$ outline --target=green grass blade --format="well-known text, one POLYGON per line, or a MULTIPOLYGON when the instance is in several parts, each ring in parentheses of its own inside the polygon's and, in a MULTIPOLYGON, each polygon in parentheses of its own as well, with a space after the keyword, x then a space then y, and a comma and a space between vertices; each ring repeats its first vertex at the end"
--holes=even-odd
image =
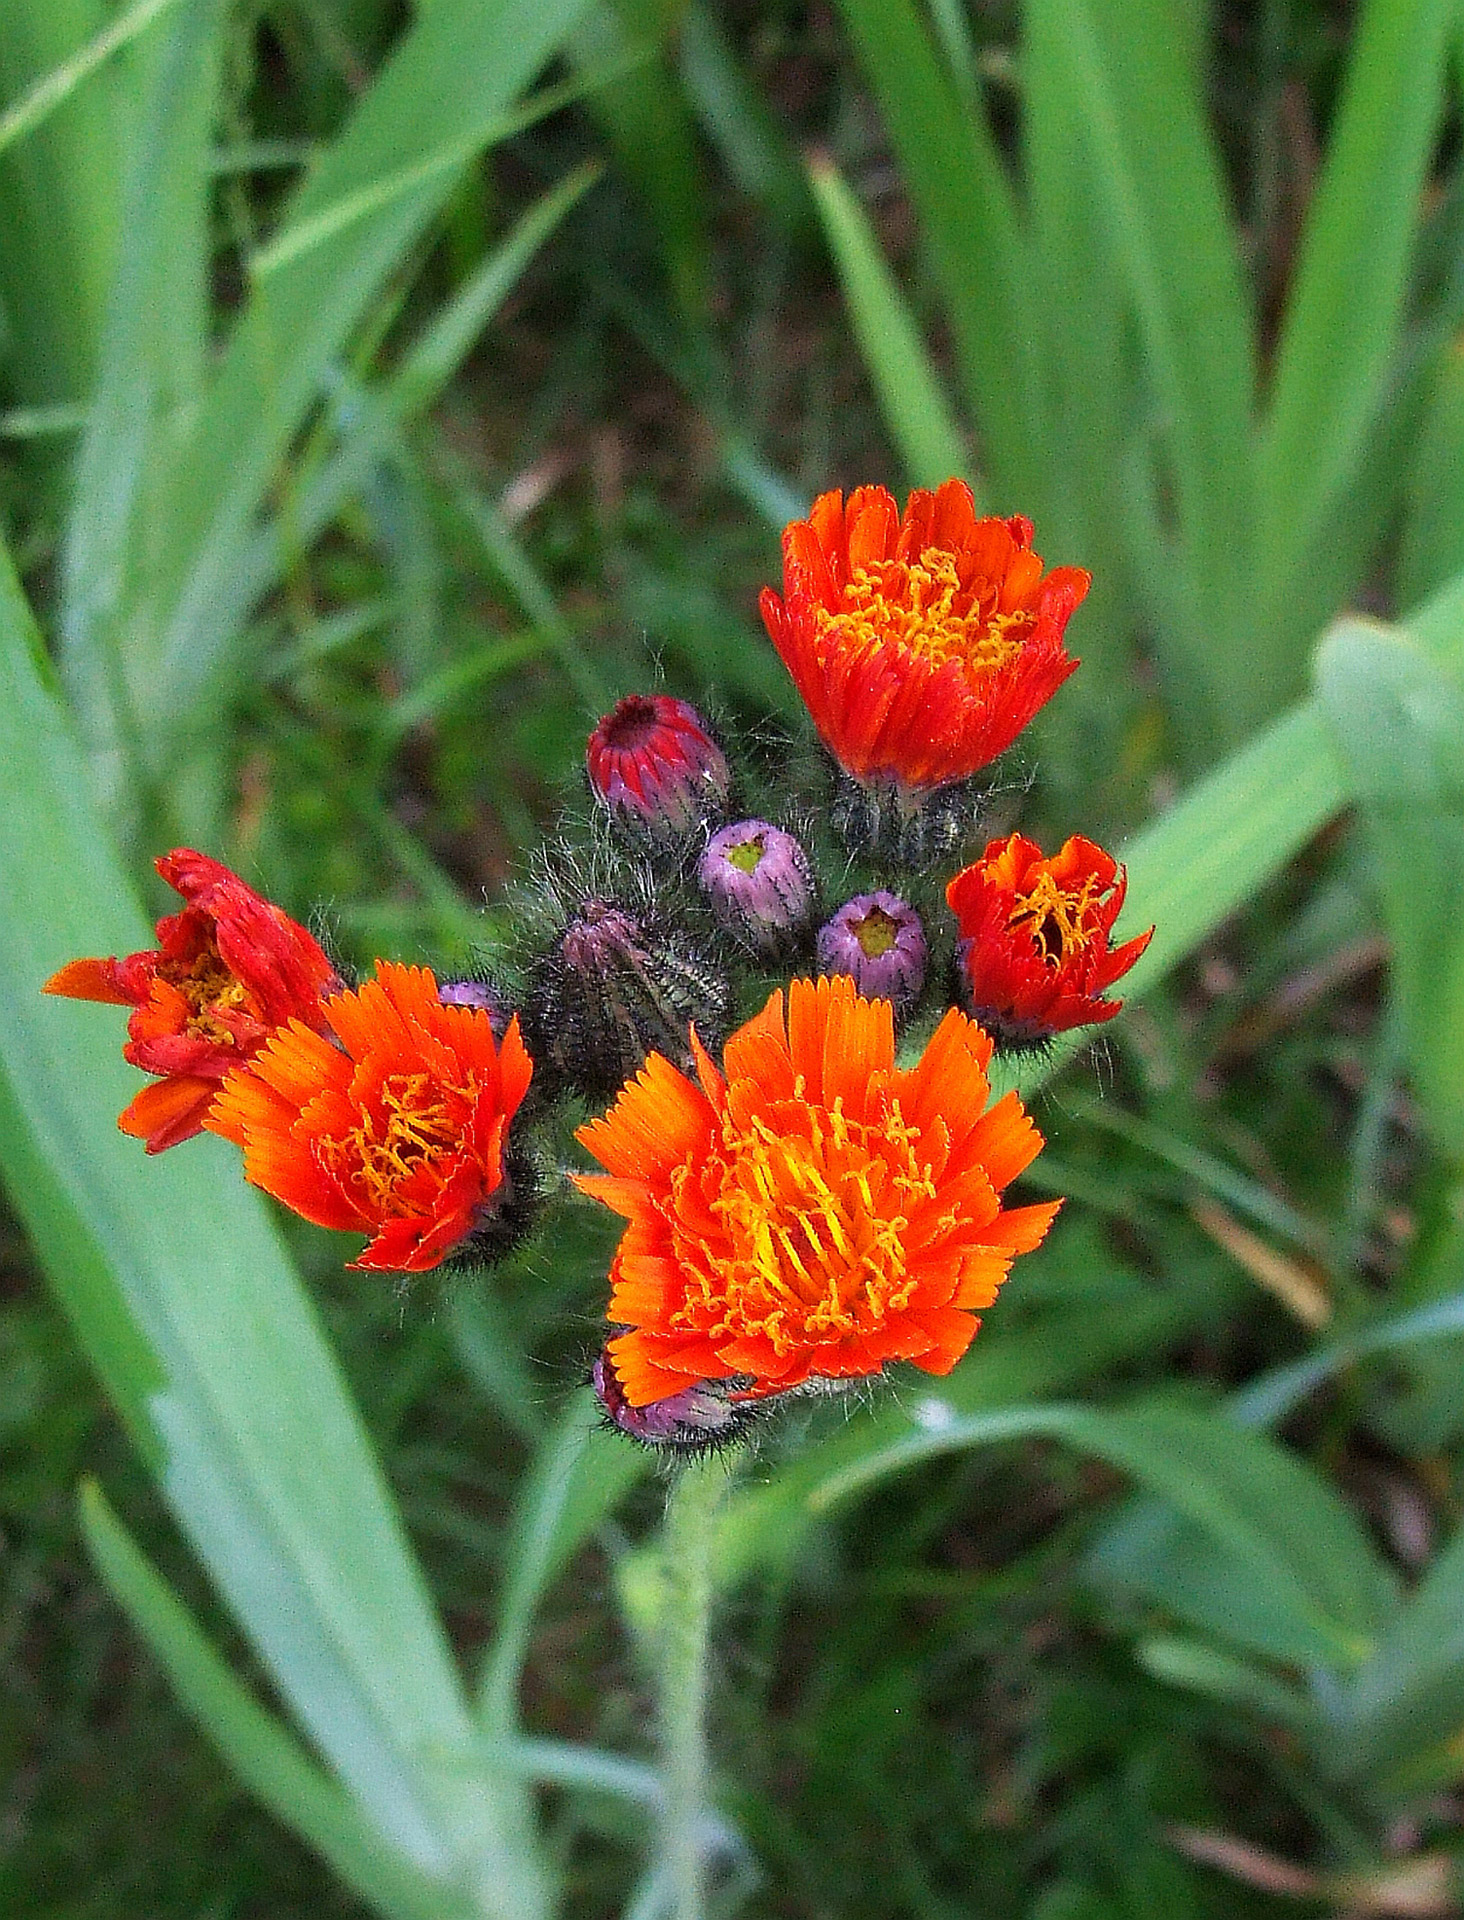
POLYGON ((1030 0, 1034 49, 1065 59, 1067 86, 1082 118, 1090 190, 1137 317, 1161 415, 1159 431, 1174 475, 1179 541, 1176 559, 1184 632, 1164 631, 1167 666, 1186 691, 1180 708, 1211 741, 1238 740, 1293 687, 1270 688, 1253 652, 1245 646, 1253 489, 1250 461, 1255 355, 1250 313, 1218 161, 1169 0, 1030 0))
POLYGON ((1264 1374, 1236 1395, 1230 1405, 1232 1416, 1246 1425, 1275 1425, 1320 1384, 1355 1365, 1357 1361, 1373 1353, 1381 1353, 1464 1332, 1464 1293, 1458 1293, 1425 1306, 1373 1323, 1303 1359, 1264 1374))
MULTIPOLYGON (((121 129, 131 117, 133 86, 126 62, 113 62, 86 87, 74 91, 40 124, 0 157, 0 296, 5 307, 7 376, 17 399, 33 407, 84 403, 90 396, 119 233, 121 129)), ((0 11, 0 96, 18 106, 47 76, 64 67, 109 26, 109 10, 100 0, 9 0, 0 11)))
POLYGON ((668 50, 677 8, 660 0, 601 0, 585 14, 570 41, 571 58, 584 70, 596 71, 612 63, 634 60, 633 70, 594 92, 589 107, 606 131, 620 166, 650 210, 670 286, 683 321, 694 330, 706 325, 710 274, 707 204, 691 117, 668 50))
MULTIPOLYGON (((280 458, 319 394, 326 371, 451 192, 455 169, 434 170, 257 280, 160 510, 159 544, 167 570, 159 585, 159 656, 143 730, 161 752, 179 717, 203 696, 229 642, 238 601, 232 584, 254 533, 253 523, 280 458)), ((562 42, 583 9, 584 0, 550 0, 528 13, 508 0, 438 0, 401 39, 340 136, 313 169, 285 215, 285 229, 304 226, 486 131, 562 42)))
POLYGON ((144 32, 157 18, 179 0, 139 0, 53 70, 38 80, 0 116, 0 157, 15 142, 27 136, 71 96, 75 89, 109 58, 144 32))
POLYGON ((840 10, 890 132, 949 315, 969 410, 980 432, 982 462, 998 511, 1024 511, 1041 521, 1047 497, 1041 491, 1043 428, 1039 310, 1034 296, 1028 253, 1011 188, 985 116, 968 113, 911 0, 840 0, 840 10))
POLYGON ((691 0, 682 13, 680 28, 680 70, 690 101, 709 139, 715 144, 740 189, 788 226, 807 221, 810 212, 805 178, 787 136, 757 86, 744 73, 716 9, 706 0, 691 0))
POLYGON ((80 1517, 88 1548, 107 1586, 163 1667, 178 1695, 251 1793, 320 1854, 383 1920, 472 1920, 469 1903, 417 1875, 386 1847, 350 1799, 319 1769, 292 1734, 258 1702, 217 1653, 185 1606, 143 1555, 110 1508, 97 1484, 88 1482, 80 1492, 80 1517))
POLYGON ((812 161, 809 172, 815 200, 845 293, 856 338, 872 378, 887 428, 901 454, 910 484, 932 488, 953 475, 971 476, 971 465, 938 376, 902 294, 886 264, 862 207, 829 160, 812 161))
POLYGON ((95 390, 81 445, 62 566, 61 666, 91 752, 97 793, 107 805, 135 803, 141 767, 133 717, 138 665, 127 622, 147 569, 151 500, 178 418, 198 402, 208 333, 209 195, 207 171, 224 15, 222 0, 189 0, 147 50, 123 207, 128 244, 122 249, 101 345, 95 390))
POLYGON ((1403 632, 1360 621, 1340 622, 1325 639, 1316 664, 1320 697, 1333 727, 1369 830, 1372 862, 1392 949, 1392 970, 1414 1082, 1438 1143, 1455 1158, 1464 1157, 1464 926, 1459 913, 1464 894, 1464 691, 1403 632))
POLYGON ((286 1698, 383 1837, 423 1872, 447 1882, 464 1856, 497 1878, 530 1916, 540 1900, 523 1801, 484 1789, 470 1808, 445 1787, 427 1756, 461 1747, 470 1727, 456 1673, 371 1450, 313 1313, 259 1198, 242 1184, 236 1157, 209 1138, 150 1160, 116 1128, 115 1115, 137 1085, 118 1053, 118 1020, 99 1007, 41 997, 41 983, 69 957, 148 947, 152 939, 88 799, 81 755, 62 710, 37 671, 38 644, 12 571, 0 573, 0 928, 0 1060, 12 1108, 0 1145, 10 1195, 83 1338, 133 1420, 142 1422, 167 1500, 286 1698), (89 1264, 80 1281, 60 1270, 80 1246, 89 1264), (27 1184, 38 1164, 48 1170, 43 1184, 27 1184))
POLYGON ((1464 1713, 1464 1531, 1459 1531, 1433 1562, 1384 1637, 1373 1658, 1356 1674, 1342 1699, 1336 1751, 1331 1755, 1334 1769, 1371 1786, 1385 1784, 1387 1776, 1408 1772, 1434 1748, 1453 1748, 1464 1713))
POLYGON ((1275 374, 1259 452, 1262 611, 1283 621, 1293 582, 1331 505, 1356 465, 1382 396, 1395 349, 1407 290, 1408 261, 1440 113, 1448 37, 1458 12, 1452 0, 1370 0, 1356 29, 1348 75, 1323 174, 1311 208, 1277 354, 1275 374))
POLYGON ((1398 592, 1401 603, 1407 607, 1464 568, 1464 353, 1457 342, 1450 342, 1440 356, 1406 488, 1406 508, 1400 543, 1398 592))
POLYGON ((412 343, 394 374, 379 388, 366 393, 341 385, 336 394, 337 414, 351 423, 337 450, 288 497, 280 513, 256 534, 228 587, 229 603, 218 622, 221 631, 236 631, 258 600, 282 580, 293 557, 310 546, 365 483, 377 461, 387 457, 405 425, 434 405, 541 246, 601 173, 598 164, 591 162, 573 172, 532 205, 412 343))
POLYGON ((918 1463, 976 1445, 1036 1436, 1055 1437, 1097 1455, 1167 1502, 1213 1542, 1245 1581, 1251 1613, 1264 1623, 1272 1652, 1298 1662, 1351 1667, 1367 1657, 1393 1600, 1388 1571, 1351 1513, 1323 1480, 1272 1442, 1238 1428, 1221 1415, 1162 1405, 1115 1411, 1066 1406, 1008 1408, 958 1421, 873 1452, 812 1490, 810 1504, 821 1510, 918 1463))
POLYGON ((507 1557, 508 1581, 499 1608, 497 1633, 483 1672, 478 1711, 490 1734, 507 1738, 518 1724, 517 1695, 535 1614, 551 1583, 626 1493, 649 1469, 650 1455, 602 1426, 598 1407, 588 1392, 576 1397, 545 1442, 520 1494, 507 1557))

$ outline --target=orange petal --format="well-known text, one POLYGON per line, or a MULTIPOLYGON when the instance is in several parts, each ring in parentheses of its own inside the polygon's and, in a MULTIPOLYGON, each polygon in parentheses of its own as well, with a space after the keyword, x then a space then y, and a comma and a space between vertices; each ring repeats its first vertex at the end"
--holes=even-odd
POLYGON ((116 959, 89 958, 73 960, 62 967, 45 982, 42 992, 110 1004, 135 1005, 134 997, 121 990, 116 983, 116 959))
POLYGON ((204 1119, 219 1092, 219 1081, 179 1075, 152 1082, 141 1089, 118 1117, 118 1127, 130 1136, 145 1139, 147 1153, 157 1153, 203 1131, 204 1119))

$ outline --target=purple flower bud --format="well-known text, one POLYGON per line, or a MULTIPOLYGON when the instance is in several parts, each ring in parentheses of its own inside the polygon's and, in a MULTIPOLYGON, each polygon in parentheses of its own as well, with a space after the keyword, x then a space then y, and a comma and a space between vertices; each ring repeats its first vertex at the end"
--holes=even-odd
POLYGON ((596 726, 587 744, 586 763, 592 794, 633 837, 664 845, 684 838, 724 808, 732 783, 726 757, 693 707, 667 695, 630 695, 620 701, 596 726))
POLYGON ((810 922, 814 908, 814 880, 808 858, 795 836, 766 822, 754 818, 719 830, 711 839, 697 867, 697 877, 719 924, 762 954, 773 957, 795 944, 810 922))
POLYGON ((609 1421, 620 1431, 646 1445, 693 1453, 715 1449, 740 1435, 753 1417, 749 1408, 732 1404, 720 1383, 704 1382, 683 1389, 666 1399, 638 1408, 627 1402, 608 1349, 596 1357, 590 1383, 609 1421))
POLYGON ((863 995, 891 1001, 897 1014, 907 1011, 919 995, 925 981, 928 947, 919 917, 907 903, 890 893, 878 891, 850 899, 820 930, 816 941, 820 971, 826 974, 848 974, 863 995))
POLYGON ((537 1065, 564 1084, 590 1095, 612 1093, 640 1068, 650 1051, 659 1051, 679 1067, 691 1069, 689 1029, 693 1022, 706 1045, 715 1046, 724 1035, 731 998, 726 978, 682 931, 654 926, 614 901, 594 897, 581 900, 533 971, 521 1013, 525 1039, 537 1065))
POLYGON ((488 982, 476 979, 443 980, 439 985, 438 1001, 445 1006, 465 1006, 487 1013, 495 1036, 501 1039, 506 1031, 512 1017, 512 1010, 504 996, 488 982))

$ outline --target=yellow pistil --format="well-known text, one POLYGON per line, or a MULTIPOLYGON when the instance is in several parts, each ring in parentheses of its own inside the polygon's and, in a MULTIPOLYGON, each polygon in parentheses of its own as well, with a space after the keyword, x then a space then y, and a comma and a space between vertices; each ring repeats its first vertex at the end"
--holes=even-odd
POLYGON ((913 561, 876 560, 857 570, 843 589, 843 604, 836 613, 820 607, 817 615, 820 637, 833 630, 846 645, 864 647, 894 641, 937 667, 955 658, 971 671, 994 671, 1019 655, 1035 617, 1030 611, 999 612, 996 606, 997 586, 982 579, 963 586, 955 554, 931 547, 913 561))
POLYGON ((689 1165, 673 1176, 674 1214, 682 1227, 686 1304, 672 1319, 678 1329, 718 1338, 763 1334, 780 1357, 801 1346, 868 1330, 908 1307, 916 1282, 908 1270, 904 1239, 913 1207, 936 1192, 929 1169, 919 1154, 919 1131, 908 1127, 894 1102, 882 1128, 850 1119, 837 1100, 832 1108, 809 1106, 798 1111, 798 1131, 778 1132, 760 1116, 742 1130, 728 1124, 721 1139, 720 1165, 707 1170, 689 1165), (709 1195, 705 1205, 722 1231, 708 1234, 702 1207, 693 1204, 694 1192, 709 1195), (704 1230, 691 1229, 700 1215, 704 1230))
POLYGON ((1029 892, 1018 896, 1008 918, 1009 928, 1028 927, 1044 961, 1056 968, 1068 955, 1087 946, 1092 934, 1088 916, 1101 887, 1096 875, 1085 878, 1080 888, 1064 890, 1048 872, 1042 872, 1029 892))

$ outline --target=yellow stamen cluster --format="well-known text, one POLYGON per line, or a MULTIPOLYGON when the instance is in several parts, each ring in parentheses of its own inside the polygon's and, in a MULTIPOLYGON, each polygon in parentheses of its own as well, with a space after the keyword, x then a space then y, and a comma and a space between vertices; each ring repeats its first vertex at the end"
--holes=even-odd
POLYGON ((904 1240, 913 1210, 936 1195, 929 1164, 920 1154, 920 1131, 908 1126, 894 1101, 879 1127, 848 1118, 839 1099, 829 1108, 802 1103, 800 1082, 797 1106, 778 1116, 777 1129, 759 1115, 739 1129, 728 1116, 719 1152, 705 1165, 690 1163, 672 1175, 673 1212, 687 1290, 685 1305, 672 1319, 678 1329, 719 1338, 764 1334, 780 1356, 804 1345, 870 1329, 908 1306, 916 1283, 909 1271, 904 1240))
POLYGON ((938 667, 954 658, 975 671, 993 671, 1018 656, 1036 616, 1026 610, 1002 614, 996 607, 996 586, 981 579, 963 586, 955 554, 930 547, 915 560, 875 560, 856 570, 844 588, 840 610, 817 609, 820 638, 832 630, 844 644, 863 648, 896 642, 938 667))
POLYGON ((187 966, 166 962, 158 969, 162 977, 181 994, 188 1007, 187 1032, 218 1045, 233 1045, 236 1037, 219 1016, 248 1007, 250 997, 247 987, 227 966, 215 950, 207 949, 187 966))
POLYGON ((356 1185, 363 1193, 367 1203, 384 1218, 411 1212, 397 1190, 425 1162, 462 1148, 462 1124, 452 1118, 443 1094, 449 1092, 424 1072, 387 1075, 379 1090, 379 1108, 364 1108, 357 1125, 341 1139, 320 1141, 321 1150, 332 1172, 356 1185))
POLYGON ((1062 889, 1050 873, 1042 872, 1029 892, 1018 896, 1008 918, 1008 926, 1029 928, 1044 961, 1055 967, 1068 955, 1087 946, 1092 935, 1089 913, 1102 888, 1097 876, 1089 875, 1078 889, 1062 889))

